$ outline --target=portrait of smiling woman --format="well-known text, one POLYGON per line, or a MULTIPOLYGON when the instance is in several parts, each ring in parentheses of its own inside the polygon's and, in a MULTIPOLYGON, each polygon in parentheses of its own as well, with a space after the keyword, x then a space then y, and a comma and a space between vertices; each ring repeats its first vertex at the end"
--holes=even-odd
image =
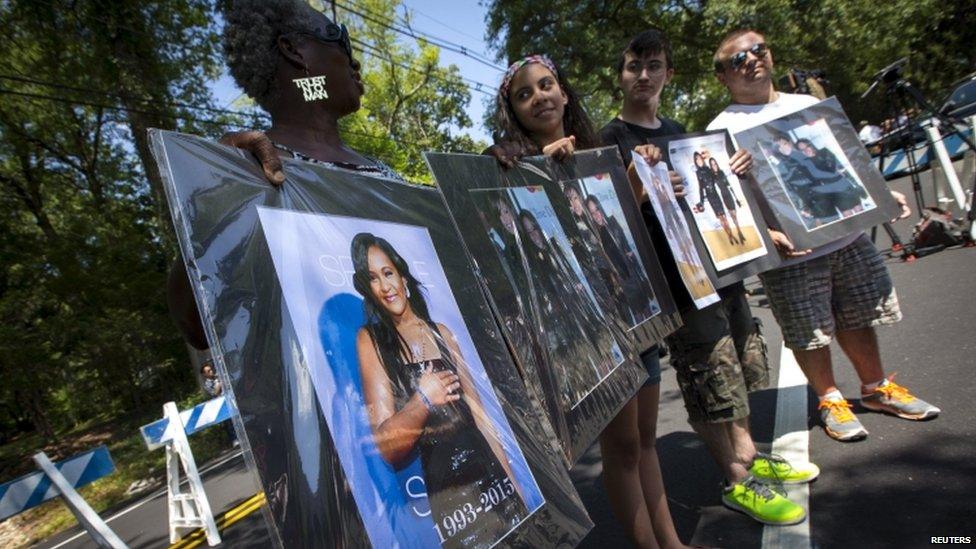
POLYGON ((411 274, 408 264, 387 240, 368 233, 358 233, 350 243, 354 271, 353 286, 362 297, 366 323, 357 331, 356 344, 366 409, 375 442, 384 460, 395 468, 404 465, 419 453, 431 516, 444 547, 479 546, 494 535, 503 536, 528 515, 521 486, 517 483, 494 427, 486 413, 470 370, 450 328, 431 319, 422 284, 411 274), (484 494, 495 494, 487 506, 484 494))

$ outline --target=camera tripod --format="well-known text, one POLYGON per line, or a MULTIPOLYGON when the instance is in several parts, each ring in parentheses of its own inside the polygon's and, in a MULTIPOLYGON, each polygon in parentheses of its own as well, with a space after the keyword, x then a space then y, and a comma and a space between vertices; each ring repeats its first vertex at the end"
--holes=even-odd
MULTIPOLYGON (((901 75, 908 58, 902 58, 886 67, 876 74, 870 87, 860 98, 865 98, 880 85, 885 86, 885 97, 888 111, 894 124, 905 122, 893 130, 896 140, 889 137, 883 140, 880 155, 880 169, 883 173, 885 157, 888 153, 900 149, 904 151, 917 209, 920 217, 925 206, 915 149, 915 135, 925 134, 918 121, 910 115, 913 108, 930 114, 938 121, 939 127, 949 129, 945 137, 955 134, 971 151, 976 151, 976 145, 958 129, 959 122, 936 110, 925 98, 923 94, 901 75)), ((888 222, 882 225, 893 242, 892 251, 905 250, 904 260, 914 260, 916 250, 905 247, 888 222)), ((967 215, 971 225, 976 219, 976 200, 973 200, 967 215)), ((973 192, 976 193, 976 179, 974 179, 973 192)), ((935 143, 929 138, 930 146, 935 147, 935 143)))

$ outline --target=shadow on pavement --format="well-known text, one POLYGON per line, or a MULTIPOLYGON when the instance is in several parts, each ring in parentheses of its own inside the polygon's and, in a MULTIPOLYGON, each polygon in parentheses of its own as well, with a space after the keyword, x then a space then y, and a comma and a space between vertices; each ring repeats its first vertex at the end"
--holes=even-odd
POLYGON ((930 545, 932 536, 973 536, 976 531, 972 521, 972 504, 976 490, 976 463, 973 459, 971 439, 932 432, 916 436, 913 442, 896 449, 885 449, 883 453, 847 460, 844 467, 833 467, 827 472, 833 477, 830 490, 813 489, 811 505, 814 509, 831 511, 815 513, 812 525, 813 539, 821 547, 917 547, 930 545), (817 520, 829 521, 830 525, 818 524, 817 520))

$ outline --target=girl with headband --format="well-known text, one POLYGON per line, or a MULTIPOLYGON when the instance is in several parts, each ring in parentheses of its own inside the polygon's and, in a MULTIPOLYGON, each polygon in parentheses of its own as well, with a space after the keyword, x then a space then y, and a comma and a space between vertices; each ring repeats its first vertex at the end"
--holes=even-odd
MULTIPOLYGON (((544 154, 563 160, 576 150, 598 147, 601 143, 578 97, 554 63, 546 55, 532 55, 512 64, 505 75, 497 95, 497 143, 484 152, 496 157, 501 165, 511 169, 520 156, 544 154)), ((639 430, 637 421, 639 398, 635 395, 609 424, 600 438, 604 481, 613 512, 630 540, 640 547, 682 547, 666 504, 663 482, 654 448, 644 452, 643 433, 639 430), (642 467, 639 475, 637 465, 653 461, 655 467, 642 467), (653 500, 653 514, 648 509, 645 498, 653 500)), ((661 151, 653 145, 642 145, 635 151, 653 165, 661 159, 661 151)), ((657 348, 641 355, 644 362, 652 361, 657 369, 657 348)), ((632 177, 631 184, 639 198, 643 192, 642 185, 632 177)), ((660 377, 650 389, 657 395, 660 377)), ((653 402, 655 421, 657 402, 656 395, 653 402)))

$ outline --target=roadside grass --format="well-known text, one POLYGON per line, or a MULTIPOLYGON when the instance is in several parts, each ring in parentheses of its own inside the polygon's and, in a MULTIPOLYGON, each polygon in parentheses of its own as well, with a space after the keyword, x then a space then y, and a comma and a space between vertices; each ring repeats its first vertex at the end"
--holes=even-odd
MULTIPOLYGON (((151 451, 147 450, 138 428, 162 416, 161 405, 158 413, 91 422, 57 434, 57 442, 46 444, 40 435, 35 434, 19 437, 0 447, 0 482, 5 482, 36 469, 31 456, 42 449, 55 462, 103 444, 107 445, 116 468, 115 472, 78 490, 84 499, 99 513, 165 485, 165 450, 161 448, 151 451), (152 481, 137 493, 125 494, 132 483, 146 479, 152 481)), ((75 525, 77 521, 59 497, 0 523, 0 546, 15 547, 26 547, 75 525)), ((231 447, 223 426, 216 425, 195 434, 189 438, 195 461, 200 466, 231 447)), ((198 395, 178 401, 179 410, 184 410, 206 399, 198 395)), ((167 521, 165 515, 159 520, 167 521)))

